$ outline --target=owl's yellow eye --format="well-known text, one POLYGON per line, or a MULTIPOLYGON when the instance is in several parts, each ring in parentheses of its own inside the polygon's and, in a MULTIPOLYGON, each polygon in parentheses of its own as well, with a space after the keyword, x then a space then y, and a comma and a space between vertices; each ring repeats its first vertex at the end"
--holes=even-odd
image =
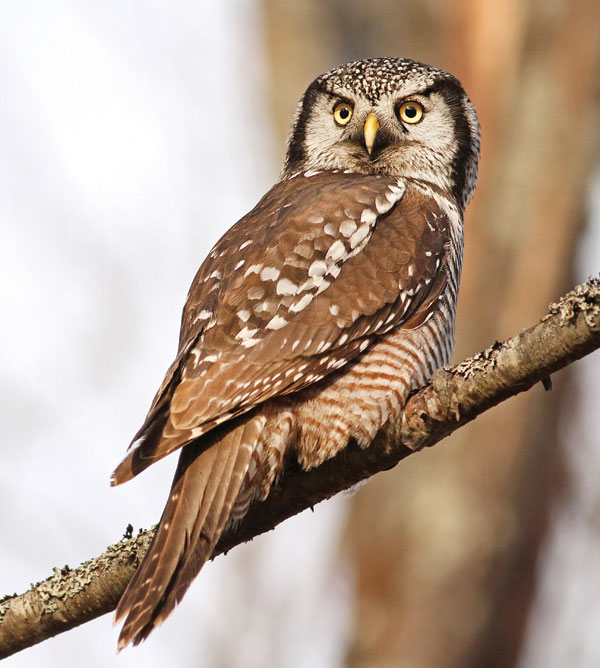
POLYGON ((422 119, 424 115, 424 110, 421 104, 415 101, 407 101, 400 105, 397 110, 397 114, 400 120, 406 123, 413 124, 419 123, 422 119))
POLYGON ((334 106, 333 113, 334 119, 337 124, 341 126, 347 125, 352 117, 353 113, 353 107, 349 104, 345 102, 339 102, 334 106))

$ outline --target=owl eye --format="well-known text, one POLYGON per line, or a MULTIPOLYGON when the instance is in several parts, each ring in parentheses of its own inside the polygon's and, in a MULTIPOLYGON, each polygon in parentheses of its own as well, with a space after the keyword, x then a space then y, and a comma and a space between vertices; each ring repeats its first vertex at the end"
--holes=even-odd
POLYGON ((421 104, 415 101, 407 101, 400 105, 397 110, 397 114, 400 120, 406 123, 413 124, 419 123, 422 119, 424 115, 424 110, 421 104))
POLYGON ((343 126, 347 125, 352 117, 353 113, 353 107, 349 103, 343 102, 338 102, 333 109, 333 114, 336 124, 343 126))

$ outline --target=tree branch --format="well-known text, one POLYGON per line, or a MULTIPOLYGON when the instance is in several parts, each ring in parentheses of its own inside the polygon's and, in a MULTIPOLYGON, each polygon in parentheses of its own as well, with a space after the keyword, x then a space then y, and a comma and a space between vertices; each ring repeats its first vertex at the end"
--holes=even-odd
MULTIPOLYGON (((292 467, 286 473, 280 486, 273 490, 265 502, 254 504, 240 525, 223 536, 217 547, 216 555, 271 529, 289 517, 381 471, 392 467, 409 454, 431 446, 493 406, 541 381, 547 386, 549 375, 600 347, 600 279, 590 279, 551 306, 547 315, 537 324, 503 343, 494 343, 491 347, 456 366, 437 370, 429 384, 410 398, 401 419, 382 428, 369 448, 362 450, 353 443, 336 457, 308 473, 292 467)), ((0 659, 113 610, 148 546, 154 530, 146 530, 135 538, 129 537, 109 547, 104 554, 85 563, 75 570, 64 568, 23 594, 6 597, 0 603, 0 659)))

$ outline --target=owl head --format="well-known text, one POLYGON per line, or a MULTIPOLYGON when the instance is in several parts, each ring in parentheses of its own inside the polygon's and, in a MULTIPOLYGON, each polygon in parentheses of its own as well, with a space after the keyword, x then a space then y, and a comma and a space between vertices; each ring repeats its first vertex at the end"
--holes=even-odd
POLYGON ((378 174, 419 179, 435 185, 453 196, 462 210, 471 198, 476 184, 479 152, 479 125, 474 107, 457 79, 445 71, 409 59, 375 58, 352 62, 325 73, 312 82, 299 102, 291 127, 282 178, 313 170, 338 170, 369 175, 378 174))

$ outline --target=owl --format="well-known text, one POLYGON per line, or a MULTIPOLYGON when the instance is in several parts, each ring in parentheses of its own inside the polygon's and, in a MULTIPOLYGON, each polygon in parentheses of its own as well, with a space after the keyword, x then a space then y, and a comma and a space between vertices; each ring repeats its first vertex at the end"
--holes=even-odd
POLYGON ((454 319, 463 253, 463 214, 476 186, 480 132, 475 109, 454 75, 408 59, 376 58, 351 62, 317 77, 302 96, 291 125, 284 166, 279 180, 254 207, 219 240, 203 262, 191 286, 183 312, 178 352, 126 457, 114 472, 112 484, 124 483, 164 456, 179 450, 179 461, 166 506, 148 551, 118 604, 115 620, 125 619, 118 648, 141 642, 170 614, 213 551, 224 529, 243 518, 250 505, 262 502, 290 464, 309 470, 337 454, 352 440, 365 449, 386 421, 398 419, 409 393, 426 383, 434 370, 450 361, 454 340, 454 319))

